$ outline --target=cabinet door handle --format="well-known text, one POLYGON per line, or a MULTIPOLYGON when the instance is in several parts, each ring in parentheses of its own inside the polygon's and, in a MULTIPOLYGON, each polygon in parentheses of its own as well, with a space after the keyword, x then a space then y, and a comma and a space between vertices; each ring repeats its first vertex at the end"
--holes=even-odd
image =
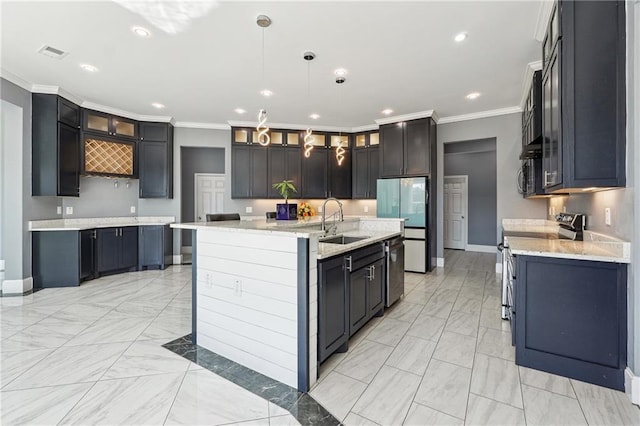
POLYGON ((346 258, 345 256, 345 260, 347 263, 346 268, 350 273, 352 270, 352 258, 351 256, 347 256, 346 258))
POLYGON ((550 174, 549 172, 545 170, 544 173, 544 185, 542 185, 546 187, 549 183, 549 182, 548 178, 550 174))

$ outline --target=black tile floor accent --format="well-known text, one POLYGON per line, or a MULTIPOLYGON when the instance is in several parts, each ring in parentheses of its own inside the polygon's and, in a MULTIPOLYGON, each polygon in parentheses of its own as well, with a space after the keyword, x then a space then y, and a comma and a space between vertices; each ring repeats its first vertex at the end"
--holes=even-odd
POLYGON ((191 333, 163 345, 167 349, 177 354, 267 400, 287 410, 303 425, 341 425, 338 420, 308 394, 275 380, 208 350, 193 344, 191 340, 191 333))

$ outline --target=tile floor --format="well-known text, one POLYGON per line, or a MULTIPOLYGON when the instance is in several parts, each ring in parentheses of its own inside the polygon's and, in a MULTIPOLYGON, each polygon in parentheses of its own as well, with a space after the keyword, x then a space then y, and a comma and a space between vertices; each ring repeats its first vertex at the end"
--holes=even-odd
MULTIPOLYGON (((90 281, 77 288, 47 289, 23 298, 0 298, 0 424, 207 424, 284 425, 299 424, 289 412, 160 346, 191 331, 191 266, 175 266, 163 271, 134 272, 90 281)), ((508 325, 499 318, 500 290, 494 255, 446 251, 446 266, 428 274, 407 274, 406 296, 381 318, 375 318, 351 339, 349 353, 333 355, 321 368, 321 378, 310 394, 344 424, 417 425, 440 424, 554 424, 640 425, 640 410, 631 404, 623 393, 516 366, 508 325)))

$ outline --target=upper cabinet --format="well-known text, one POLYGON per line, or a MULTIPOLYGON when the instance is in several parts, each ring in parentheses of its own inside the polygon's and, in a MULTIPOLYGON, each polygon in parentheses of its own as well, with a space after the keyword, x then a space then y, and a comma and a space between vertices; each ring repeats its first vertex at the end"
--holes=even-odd
POLYGON ((33 93, 32 101, 32 196, 79 196, 80 154, 80 108, 76 105, 57 95, 33 93))
POLYGON ((534 72, 530 89, 529 90, 522 114, 522 143, 524 150, 528 145, 540 143, 542 133, 542 71, 539 70, 534 72))
POLYGON ((559 1, 554 8, 543 44, 542 97, 542 175, 543 185, 547 193, 580 191, 585 188, 610 187, 625 187, 625 120, 626 116, 625 97, 625 5, 623 1, 590 1, 586 2, 559 1))
POLYGON ((83 112, 83 129, 85 132, 89 132, 120 138, 138 139, 138 123, 134 120, 116 116, 101 112, 84 109, 83 112))
POLYGON ((352 191, 352 198, 357 199, 376 199, 376 194, 377 180, 380 176, 379 170, 379 131, 354 134, 354 142, 352 168, 353 166, 352 191))
POLYGON ((427 118, 383 125, 380 128, 380 177, 393 177, 429 175, 431 171, 431 163, 436 160, 432 156, 432 148, 435 148, 435 124, 431 117, 427 118))
POLYGON ((168 123, 139 122, 140 134, 140 141, 138 144, 138 156, 139 198, 173 198, 173 126, 168 123))
POLYGON ((301 182, 302 178, 301 165, 302 150, 300 148, 300 131, 278 131, 283 136, 275 139, 281 142, 279 145, 274 145, 268 149, 267 158, 268 156, 268 198, 281 198, 280 192, 273 188, 273 184, 281 182, 284 180, 291 180, 298 192, 292 195, 293 198, 299 197, 299 194, 302 189, 301 182))

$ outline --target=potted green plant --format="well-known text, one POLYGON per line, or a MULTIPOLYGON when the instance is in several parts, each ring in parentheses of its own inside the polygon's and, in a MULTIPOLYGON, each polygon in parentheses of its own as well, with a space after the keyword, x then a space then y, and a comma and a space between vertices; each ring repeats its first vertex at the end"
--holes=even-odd
POLYGON ((280 182, 272 184, 272 187, 277 190, 280 194, 285 200, 285 204, 277 203, 276 215, 276 219, 281 220, 292 220, 297 219, 297 204, 289 204, 288 199, 291 194, 298 192, 292 180, 284 180, 280 182))

